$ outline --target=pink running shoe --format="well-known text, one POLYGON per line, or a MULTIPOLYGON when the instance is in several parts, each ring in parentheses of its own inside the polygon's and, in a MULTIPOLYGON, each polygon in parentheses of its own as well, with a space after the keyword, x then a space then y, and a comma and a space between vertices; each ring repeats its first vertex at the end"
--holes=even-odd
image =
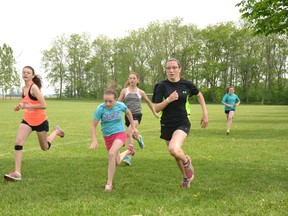
POLYGON ((194 169, 191 162, 191 158, 188 156, 186 156, 188 160, 186 164, 184 164, 184 170, 187 178, 190 179, 192 178, 193 181, 194 175, 194 169))
POLYGON ((129 155, 133 155, 132 156, 136 153, 135 152, 133 145, 129 144, 128 149, 129 151, 129 155))
POLYGON ((54 130, 57 130, 57 136, 61 136, 59 137, 64 138, 65 134, 65 132, 57 125, 55 125, 54 128, 54 130))

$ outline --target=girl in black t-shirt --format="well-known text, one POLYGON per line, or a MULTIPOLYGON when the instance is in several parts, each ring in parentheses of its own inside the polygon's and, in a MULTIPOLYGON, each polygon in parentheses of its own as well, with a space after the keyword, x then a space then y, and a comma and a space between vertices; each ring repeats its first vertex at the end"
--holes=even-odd
POLYGON ((181 78, 181 63, 176 59, 169 59, 166 63, 165 67, 166 71, 167 79, 155 85, 152 101, 155 105, 156 112, 160 112, 161 133, 160 138, 165 140, 169 152, 175 159, 183 177, 183 182, 181 186, 183 188, 189 188, 194 176, 194 167, 193 169, 191 158, 183 152, 182 146, 189 133, 191 124, 189 120, 190 108, 188 98, 194 95, 196 95, 203 111, 203 115, 200 123, 202 128, 205 128, 208 124, 208 115, 205 100, 202 94, 192 82, 181 78))

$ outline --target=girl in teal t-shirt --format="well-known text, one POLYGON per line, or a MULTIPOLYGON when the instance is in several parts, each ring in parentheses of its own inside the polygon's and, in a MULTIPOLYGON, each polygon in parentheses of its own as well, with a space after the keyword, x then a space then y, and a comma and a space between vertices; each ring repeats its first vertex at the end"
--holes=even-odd
POLYGON ((226 134, 229 135, 230 133, 230 129, 232 125, 233 116, 234 116, 236 108, 240 104, 240 100, 238 96, 234 93, 235 91, 234 87, 230 87, 226 88, 226 90, 227 93, 223 96, 223 98, 221 102, 224 106, 225 104, 224 111, 226 115, 227 121, 227 129, 226 134))
POLYGON ((101 126, 103 137, 105 141, 106 148, 108 152, 108 178, 107 182, 105 186, 105 191, 111 191, 113 188, 113 179, 116 169, 116 165, 120 164, 124 157, 128 155, 132 155, 135 153, 132 145, 127 147, 129 148, 120 154, 120 149, 125 145, 126 139, 126 133, 123 121, 122 120, 122 114, 125 113, 130 121, 133 134, 137 135, 138 131, 135 127, 133 123, 133 119, 131 111, 127 107, 124 103, 116 101, 117 97, 115 90, 109 89, 104 92, 104 103, 100 104, 97 108, 93 115, 93 118, 90 130, 92 141, 88 149, 96 149, 98 146, 96 135, 96 128, 100 120, 101 126))

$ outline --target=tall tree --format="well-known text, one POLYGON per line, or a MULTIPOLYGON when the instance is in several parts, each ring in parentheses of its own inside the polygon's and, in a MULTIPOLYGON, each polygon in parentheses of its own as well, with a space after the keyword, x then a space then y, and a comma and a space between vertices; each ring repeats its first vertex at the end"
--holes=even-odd
POLYGON ((66 87, 66 92, 69 97, 76 97, 74 98, 84 97, 87 91, 87 87, 85 84, 85 68, 91 54, 91 50, 90 37, 88 34, 83 33, 82 35, 76 34, 71 34, 67 44, 67 53, 68 51, 67 59, 69 71, 68 76, 68 80, 69 80, 66 87))
POLYGON ((60 98, 62 98, 63 90, 65 84, 65 80, 68 69, 67 62, 67 39, 65 35, 61 35, 54 40, 52 41, 50 50, 48 50, 42 51, 42 66, 47 74, 46 78, 49 82, 51 87, 52 85, 56 91, 56 93, 58 93, 60 98))
POLYGON ((274 33, 284 34, 288 34, 288 0, 243 0, 235 6, 240 7, 240 11, 242 14, 242 18, 246 19, 251 22, 252 26, 255 30, 256 34, 261 34, 268 35, 274 33))
POLYGON ((6 96, 9 90, 13 91, 12 88, 16 86, 20 87, 20 79, 14 66, 16 62, 14 57, 12 48, 5 43, 4 43, 2 47, 0 47, 0 86, 2 93, 3 100, 6 96))

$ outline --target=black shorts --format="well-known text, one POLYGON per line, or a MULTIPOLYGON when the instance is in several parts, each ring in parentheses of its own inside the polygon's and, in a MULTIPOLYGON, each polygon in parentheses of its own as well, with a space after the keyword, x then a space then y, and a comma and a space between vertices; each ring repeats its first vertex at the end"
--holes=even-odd
MULTIPOLYGON (((132 114, 133 116, 133 120, 137 120, 138 122, 138 124, 140 124, 142 119, 142 114, 132 114)), ((125 116, 125 124, 128 128, 130 126, 130 122, 126 115, 125 116)))
POLYGON ((225 114, 229 114, 230 111, 234 111, 235 113, 235 109, 230 109, 232 110, 224 110, 225 114))
POLYGON ((48 132, 49 130, 49 123, 46 119, 44 122, 37 126, 32 126, 28 124, 25 120, 21 120, 23 121, 20 123, 25 124, 31 127, 32 131, 35 131, 40 132, 44 131, 48 132))
POLYGON ((182 124, 177 126, 177 125, 173 127, 166 127, 161 125, 161 133, 160 138, 165 140, 170 141, 172 138, 173 133, 177 130, 181 130, 185 132, 187 135, 188 137, 191 126, 191 123, 188 121, 186 121, 182 124))

